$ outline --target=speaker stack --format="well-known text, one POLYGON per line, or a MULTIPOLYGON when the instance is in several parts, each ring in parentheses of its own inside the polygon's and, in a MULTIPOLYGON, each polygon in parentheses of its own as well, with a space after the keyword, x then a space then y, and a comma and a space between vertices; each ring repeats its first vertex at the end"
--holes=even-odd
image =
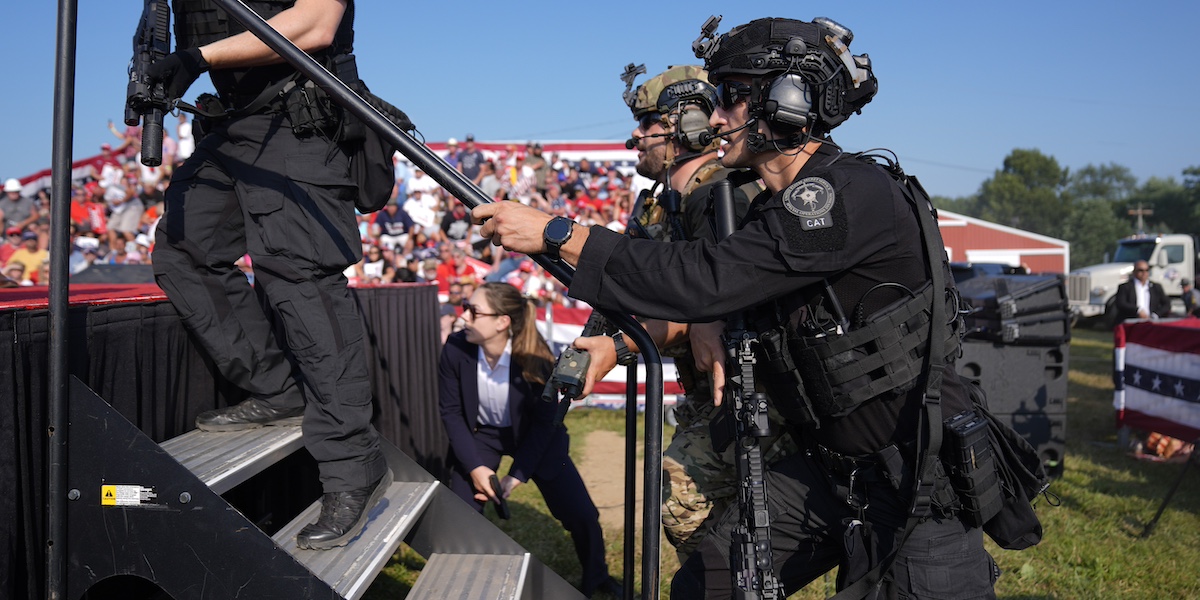
POLYGON ((1002 275, 972 278, 958 284, 958 289, 971 310, 966 317, 966 334, 956 369, 961 377, 978 382, 987 395, 989 410, 1009 424, 1039 451, 1049 475, 1062 476, 1065 445, 1067 382, 1070 330, 1064 279, 1055 276, 1002 275))

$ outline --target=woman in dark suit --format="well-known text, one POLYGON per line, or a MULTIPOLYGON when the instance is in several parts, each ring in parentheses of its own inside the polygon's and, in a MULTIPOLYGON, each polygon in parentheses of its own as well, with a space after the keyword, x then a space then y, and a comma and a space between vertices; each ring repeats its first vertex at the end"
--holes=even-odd
POLYGON ((597 511, 577 470, 568 455, 569 438, 565 428, 554 426, 555 404, 541 401, 541 391, 553 367, 554 358, 536 326, 536 307, 508 283, 484 283, 462 304, 466 328, 447 337, 439 363, 439 408, 454 454, 450 486, 454 492, 481 512, 488 498, 494 495, 508 496, 514 488, 532 478, 537 484, 552 515, 561 522, 571 536, 583 570, 581 591, 590 597, 596 590, 615 591, 621 588, 608 576, 603 538, 597 511), (510 470, 500 481, 500 490, 493 490, 488 478, 495 474, 503 454, 514 457, 510 470))

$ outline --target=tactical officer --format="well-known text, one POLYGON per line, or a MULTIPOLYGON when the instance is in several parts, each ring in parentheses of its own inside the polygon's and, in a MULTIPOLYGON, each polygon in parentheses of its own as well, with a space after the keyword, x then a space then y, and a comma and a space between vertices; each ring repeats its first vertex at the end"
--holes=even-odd
MULTIPOLYGON (((756 354, 779 332, 790 369, 773 372, 787 360, 757 363, 770 397, 806 450, 774 464, 765 477, 774 573, 788 594, 839 565, 839 588, 853 587, 857 597, 926 597, 991 598, 997 570, 982 544, 982 529, 968 525, 937 458, 943 414, 955 415, 971 403, 952 365, 961 326, 952 318, 957 305, 942 246, 924 193, 895 166, 844 153, 829 136, 830 131, 869 102, 877 89, 869 58, 850 54, 851 31, 830 20, 760 19, 713 38, 711 29, 693 45, 717 87, 718 107, 709 123, 725 138, 723 166, 753 168, 771 193, 736 233, 717 244, 694 242, 652 243, 558 221, 529 208, 503 203, 477 207, 473 216, 486 220, 480 233, 511 250, 555 256, 577 266, 571 295, 600 307, 675 321, 702 322, 741 312, 759 335, 756 354)), ((671 593, 678 598, 729 597, 732 593, 731 542, 741 511, 728 510, 676 575, 671 593)), ((736 564, 740 588, 764 579, 743 561, 736 564)))
MULTIPOLYGON (((179 312, 184 324, 228 380, 248 391, 251 397, 240 405, 199 414, 196 426, 214 432, 302 422, 303 442, 318 463, 323 494, 319 520, 301 530, 296 541, 303 548, 326 549, 345 544, 361 531, 373 506, 392 481, 371 422, 371 394, 364 352, 364 333, 342 271, 362 258, 347 154, 335 142, 342 119, 291 66, 209 0, 175 0, 178 51, 152 64, 152 74, 164 82, 169 96, 178 99, 201 73, 208 71, 220 98, 205 103, 205 135, 190 158, 175 171, 165 197, 166 211, 158 229, 154 257, 156 279, 179 312), (234 263, 246 253, 252 257, 256 285, 252 288, 234 263)), ((346 0, 252 0, 246 3, 299 47, 328 65, 349 55, 352 43, 353 4, 346 0)))
MULTIPOLYGON (((717 241, 710 217, 712 210, 711 191, 715 182, 728 178, 735 171, 721 166, 717 159, 718 140, 708 122, 716 106, 715 90, 701 66, 673 66, 633 90, 633 78, 645 69, 630 65, 623 78, 627 83, 625 99, 638 123, 626 145, 638 149, 637 172, 665 187, 656 198, 645 198, 631 224, 632 235, 666 241, 677 239, 717 241)), ((663 459, 663 502, 661 516, 667 539, 676 547, 681 564, 707 534, 710 513, 717 517, 736 497, 738 491, 729 447, 716 451, 710 432, 712 418, 718 413, 706 371, 723 372, 724 349, 719 336, 725 324, 696 325, 645 320, 644 325, 667 356, 672 357, 686 397, 674 406, 677 428, 663 459)), ((619 334, 578 339, 574 345, 593 354, 588 375, 594 383, 619 363, 631 364, 639 348, 619 334)), ((737 220, 743 217, 751 199, 763 191, 754 173, 743 169, 733 195, 737 220)), ((771 439, 763 441, 769 460, 794 451, 794 442, 777 426, 771 439)))

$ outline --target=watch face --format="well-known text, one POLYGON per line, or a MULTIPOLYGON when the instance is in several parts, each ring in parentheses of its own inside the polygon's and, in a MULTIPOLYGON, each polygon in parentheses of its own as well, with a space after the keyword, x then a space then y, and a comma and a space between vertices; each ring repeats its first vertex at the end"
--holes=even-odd
POLYGON ((545 230, 545 237, 550 241, 554 241, 560 244, 564 242, 570 236, 573 223, 569 220, 561 217, 557 217, 548 223, 545 230))

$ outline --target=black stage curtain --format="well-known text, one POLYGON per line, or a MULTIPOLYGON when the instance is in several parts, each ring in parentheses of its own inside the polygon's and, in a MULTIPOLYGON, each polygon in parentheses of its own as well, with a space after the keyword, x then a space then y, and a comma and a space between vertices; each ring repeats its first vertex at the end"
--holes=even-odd
MULTIPOLYGON (((69 312, 68 369, 150 437, 159 442, 192 430, 195 416, 206 410, 236 403, 246 398, 245 392, 219 379, 210 363, 191 342, 169 301, 72 306, 69 312)), ((49 389, 49 313, 45 310, 8 310, 0 316, 0 406, 0 490, 0 569, 0 598, 43 597, 45 575, 46 437, 49 389)), ((440 345, 436 288, 430 284, 362 288, 354 290, 366 330, 376 411, 374 422, 382 435, 437 476, 444 475, 449 447, 436 409, 436 364, 440 345)), ((278 469, 281 485, 264 485, 296 496, 297 479, 303 479, 305 504, 320 494, 314 471, 301 466, 302 478, 292 469, 278 469)), ((230 499, 244 512, 270 511, 271 498, 230 499)))

